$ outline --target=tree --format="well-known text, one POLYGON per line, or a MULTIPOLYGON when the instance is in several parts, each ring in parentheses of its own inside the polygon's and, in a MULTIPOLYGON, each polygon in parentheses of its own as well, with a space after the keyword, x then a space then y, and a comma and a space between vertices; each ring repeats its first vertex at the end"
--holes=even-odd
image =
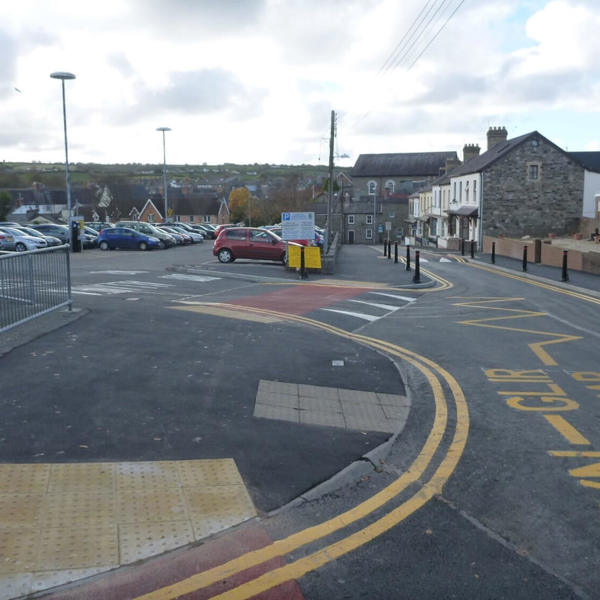
POLYGON ((12 200, 10 194, 3 190, 0 194, 0 221, 6 221, 12 207, 12 200))
POLYGON ((230 219, 232 223, 242 222, 246 220, 248 213, 248 204, 250 197, 250 193, 248 189, 244 187, 239 187, 231 190, 229 197, 229 201, 230 219))

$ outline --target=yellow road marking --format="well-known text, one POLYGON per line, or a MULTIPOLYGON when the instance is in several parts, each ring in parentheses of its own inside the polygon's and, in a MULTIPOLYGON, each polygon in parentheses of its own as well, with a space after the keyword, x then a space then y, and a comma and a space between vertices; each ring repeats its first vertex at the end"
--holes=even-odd
POLYGON ((544 417, 570 444, 577 445, 590 445, 590 442, 561 415, 549 415, 545 414, 544 417))
POLYGON ((517 298, 501 298, 494 299, 489 299, 472 302, 461 302, 453 304, 456 306, 462 306, 493 311, 502 311, 506 313, 518 313, 513 315, 508 315, 483 319, 476 319, 461 321, 457 322, 461 324, 530 334, 547 336, 553 339, 527 344, 530 348, 543 364, 549 366, 557 366, 556 362, 544 348, 544 346, 583 339, 581 336, 576 336, 551 332, 504 326, 492 324, 492 322, 534 317, 540 317, 547 316, 546 313, 521 309, 516 309, 504 307, 489 306, 489 304, 493 304, 501 302, 508 302, 518 300, 517 298))
MULTIPOLYGON (((272 315, 306 324, 390 353, 402 358, 421 371, 430 383, 434 395, 435 409, 434 424, 421 451, 409 469, 394 482, 372 497, 353 508, 325 522, 294 534, 258 550, 251 552, 174 584, 139 597, 135 600, 168 600, 197 590, 278 556, 284 555, 302 546, 327 536, 368 515, 395 497, 409 485, 419 480, 438 449, 447 427, 447 408, 444 392, 439 380, 433 371, 437 372, 445 381, 453 395, 456 408, 456 427, 453 439, 444 458, 429 481, 410 499, 375 523, 314 555, 314 562, 303 558, 303 564, 294 566, 288 571, 275 570, 272 579, 257 578, 255 585, 263 589, 269 589, 282 581, 300 577, 302 573, 318 567, 367 542, 396 524, 419 508, 440 490, 452 473, 465 447, 468 434, 469 422, 468 409, 462 390, 454 378, 444 369, 429 359, 390 343, 345 331, 309 318, 250 307, 242 307, 246 311, 272 315)), ((239 594, 231 597, 247 598, 257 593, 247 586, 253 581, 228 592, 239 594)), ((229 309, 227 304, 216 304, 229 309)))
POLYGON ((600 482, 585 480, 580 480, 579 483, 583 486, 598 489, 600 489, 600 482))
POLYGON ((600 305, 600 299, 586 294, 566 289, 550 284, 548 284, 513 274, 504 272, 484 265, 480 265, 468 262, 469 266, 490 272, 497 275, 513 279, 538 287, 580 299, 582 300, 600 305))

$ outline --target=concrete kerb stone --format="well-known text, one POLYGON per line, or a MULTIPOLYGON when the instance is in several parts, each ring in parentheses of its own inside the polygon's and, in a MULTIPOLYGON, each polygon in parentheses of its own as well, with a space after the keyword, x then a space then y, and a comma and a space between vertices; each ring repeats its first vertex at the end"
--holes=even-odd
POLYGON ((510 274, 515 274, 521 277, 544 283, 550 283, 560 288, 567 290, 590 295, 595 297, 600 298, 600 292, 586 288, 579 287, 572 284, 535 275, 528 272, 523 272, 493 264, 477 259, 469 259, 468 262, 471 262, 495 269, 510 274))

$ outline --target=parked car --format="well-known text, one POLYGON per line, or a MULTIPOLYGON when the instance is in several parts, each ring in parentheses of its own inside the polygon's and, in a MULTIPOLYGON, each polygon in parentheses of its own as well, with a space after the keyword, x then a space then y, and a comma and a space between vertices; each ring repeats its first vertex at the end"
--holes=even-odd
POLYGON ((215 231, 216 237, 217 239, 223 229, 228 228, 235 227, 235 225, 233 224, 220 224, 215 226, 215 231))
POLYGON ((231 262, 238 258, 260 259, 286 262, 286 243, 278 236, 262 228, 238 227, 224 228, 215 241, 213 248, 213 255, 217 257, 220 262, 225 263, 231 262))
POLYGON ((16 229, 18 229, 29 235, 36 237, 39 237, 46 240, 48 247, 51 247, 61 245, 62 243, 60 239, 54 236, 46 235, 33 228, 24 226, 20 226, 16 229))
POLYGON ((189 236, 192 240, 192 243, 199 243, 204 241, 204 236, 200 233, 194 230, 185 224, 183 223, 177 222, 175 223, 169 223, 168 226, 177 230, 177 231, 189 236))
POLYGON ((120 221, 115 225, 118 227, 126 227, 151 236, 156 237, 160 240, 160 249, 174 246, 177 243, 175 239, 171 234, 152 224, 141 221, 120 221))
POLYGON ((193 224, 195 225, 190 224, 189 226, 198 231, 204 235, 205 239, 216 239, 216 234, 214 229, 207 224, 193 224))
POLYGON ((98 235, 98 244, 101 250, 106 250, 118 248, 125 249, 132 249, 147 250, 160 247, 160 240, 156 237, 144 234, 129 228, 121 227, 106 228, 98 235))
POLYGON ((114 225, 107 222, 93 221, 91 222, 84 222, 85 226, 90 228, 94 230, 98 233, 104 229, 108 227, 113 227, 114 225))
POLYGON ((15 240, 13 235, 0 229, 0 250, 5 251, 15 251, 15 240))
POLYGON ((66 225, 56 224, 36 224, 29 226, 45 235, 50 235, 59 238, 63 244, 66 243, 71 243, 71 238, 70 229, 66 225))
POLYGON ((186 233, 176 228, 171 225, 160 224, 160 228, 164 230, 173 235, 177 235, 181 239, 181 243, 186 244, 192 244, 192 238, 186 233))
POLYGON ((2 231, 13 236, 15 243, 15 251, 20 252, 45 248, 48 246, 48 245, 45 239, 31 235, 15 227, 8 227, 2 226, 2 231))

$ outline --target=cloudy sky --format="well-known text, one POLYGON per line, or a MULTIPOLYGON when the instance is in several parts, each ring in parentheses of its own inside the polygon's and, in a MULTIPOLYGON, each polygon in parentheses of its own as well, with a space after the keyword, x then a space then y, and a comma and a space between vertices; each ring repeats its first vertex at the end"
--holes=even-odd
POLYGON ((0 159, 7 161, 64 161, 60 82, 49 77, 53 71, 71 71, 77 79, 66 82, 69 152, 71 162, 162 163, 162 138, 156 127, 167 126, 167 163, 327 163, 330 110, 338 111, 337 164, 351 165, 360 153, 442 150, 462 151, 464 143, 484 144, 488 126, 505 125, 510 138, 535 129, 568 150, 600 150, 600 2, 594 0, 212 0, 22 0, 2 3, 0 24, 0 112, 4 124, 0 132, 0 159))

